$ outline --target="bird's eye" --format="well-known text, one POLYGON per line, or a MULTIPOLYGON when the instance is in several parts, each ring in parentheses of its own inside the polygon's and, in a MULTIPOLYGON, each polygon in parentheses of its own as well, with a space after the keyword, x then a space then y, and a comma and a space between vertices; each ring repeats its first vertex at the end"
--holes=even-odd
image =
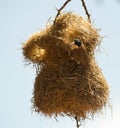
POLYGON ((80 47, 82 43, 81 42, 79 39, 75 39, 74 41, 75 45, 79 46, 80 47))

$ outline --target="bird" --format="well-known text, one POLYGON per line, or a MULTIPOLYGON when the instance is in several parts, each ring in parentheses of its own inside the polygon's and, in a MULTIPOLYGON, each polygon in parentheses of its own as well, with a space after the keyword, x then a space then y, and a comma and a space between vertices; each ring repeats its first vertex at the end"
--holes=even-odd
POLYGON ((75 40, 71 43, 70 44, 70 52, 71 60, 72 58, 75 62, 76 60, 77 65, 73 68, 72 73, 76 68, 77 66, 81 64, 82 66, 86 67, 88 65, 89 59, 87 51, 85 46, 82 41, 81 41, 78 39, 73 39, 75 40))

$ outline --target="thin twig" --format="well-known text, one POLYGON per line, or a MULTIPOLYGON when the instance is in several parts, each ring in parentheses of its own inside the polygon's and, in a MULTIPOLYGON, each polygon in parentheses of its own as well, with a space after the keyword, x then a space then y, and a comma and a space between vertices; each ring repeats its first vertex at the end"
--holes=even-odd
POLYGON ((76 127, 79 128, 80 127, 79 120, 77 116, 75 116, 76 123, 76 127))
POLYGON ((84 0, 80 0, 82 1, 82 5, 84 8, 86 14, 90 23, 91 23, 90 15, 88 11, 85 3, 84 0))
POLYGON ((55 25, 57 17, 60 15, 61 11, 71 0, 66 0, 66 1, 62 6, 61 8, 57 10, 58 12, 56 16, 54 21, 54 25, 55 25))

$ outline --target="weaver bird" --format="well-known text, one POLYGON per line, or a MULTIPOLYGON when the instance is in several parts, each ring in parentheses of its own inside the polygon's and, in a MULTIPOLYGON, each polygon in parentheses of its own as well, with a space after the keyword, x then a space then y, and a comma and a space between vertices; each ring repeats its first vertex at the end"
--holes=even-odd
POLYGON ((70 45, 70 51, 71 59, 74 59, 76 61, 77 65, 76 64, 74 71, 79 64, 80 64, 84 66, 84 67, 87 66, 88 62, 89 62, 89 58, 87 52, 87 51, 83 43, 83 41, 82 43, 79 39, 75 39, 70 45))

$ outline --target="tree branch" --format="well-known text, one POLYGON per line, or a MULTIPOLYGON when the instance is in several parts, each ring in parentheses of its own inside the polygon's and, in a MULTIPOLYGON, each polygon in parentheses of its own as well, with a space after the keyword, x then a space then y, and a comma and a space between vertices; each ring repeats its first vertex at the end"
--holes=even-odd
POLYGON ((74 117, 76 122, 76 127, 79 128, 80 126, 79 121, 81 120, 76 116, 74 117))
POLYGON ((71 0, 66 0, 66 1, 62 6, 61 8, 57 10, 58 12, 56 16, 55 15, 54 25, 55 25, 57 17, 60 15, 61 11, 71 0))
POLYGON ((90 15, 88 11, 85 3, 84 0, 81 0, 82 4, 83 7, 87 16, 90 23, 91 23, 90 15))

